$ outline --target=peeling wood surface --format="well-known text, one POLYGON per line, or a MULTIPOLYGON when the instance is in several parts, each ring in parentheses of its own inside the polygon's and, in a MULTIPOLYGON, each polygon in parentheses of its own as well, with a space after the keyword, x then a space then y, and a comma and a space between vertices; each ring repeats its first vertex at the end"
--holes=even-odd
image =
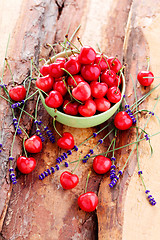
MULTIPOLYGON (((34 172, 28 175, 23 175, 17 172, 18 183, 14 186, 10 185, 8 177, 8 157, 13 136, 12 115, 7 103, 0 98, 0 131, 5 149, 0 156, 0 194, 1 198, 0 205, 0 226, 1 230, 0 239, 10 240, 15 239, 43 240, 47 239, 60 240, 97 239, 101 240, 118 239, 128 240, 137 239, 141 240, 152 239, 157 239, 160 234, 159 227, 160 211, 159 202, 155 207, 151 207, 146 200, 143 187, 137 173, 137 166, 136 153, 133 154, 120 182, 113 190, 109 190, 109 175, 99 176, 93 172, 89 180, 88 189, 97 193, 99 200, 97 211, 89 214, 80 210, 77 205, 77 198, 84 190, 88 170, 92 168, 92 161, 88 161, 85 165, 81 164, 76 171, 80 179, 78 186, 70 191, 64 191, 59 184, 60 171, 42 181, 38 181, 38 174, 55 164, 55 160, 62 152, 55 144, 51 144, 48 140, 44 143, 42 153, 35 155, 37 166, 34 172)), ((128 103, 132 104, 134 100, 133 88, 130 76, 131 73, 138 89, 137 93, 139 98, 149 90, 139 86, 136 80, 136 75, 141 68, 146 69, 146 57, 150 56, 150 68, 156 76, 160 76, 159 49, 160 21, 160 4, 158 0, 152 1, 124 0, 126 1, 110 0, 75 1, 67 0, 54 1, 50 0, 45 1, 41 0, 32 1, 22 0, 16 1, 17 8, 13 11, 7 5, 14 6, 14 1, 0 1, 0 5, 3 10, 0 19, 1 34, 3 50, 6 46, 9 32, 11 34, 7 57, 12 69, 15 81, 20 84, 29 73, 30 61, 32 56, 37 65, 40 57, 48 58, 52 53, 50 49, 46 47, 46 43, 53 43, 63 39, 69 24, 70 24, 69 36, 71 35, 77 26, 81 23, 81 28, 78 34, 81 38, 83 43, 91 45, 96 48, 97 41, 106 55, 117 55, 127 65, 125 73, 127 83, 126 95, 128 95, 128 103), (8 19, 4 18, 7 10, 8 19)), ((139 144, 140 156, 140 162, 146 184, 157 201, 160 199, 159 192, 159 146, 160 139, 158 135, 151 140, 154 150, 153 156, 149 160, 149 149, 146 142, 139 144)), ((73 134, 77 146, 100 127, 85 129, 75 129, 57 123, 57 127, 60 132, 69 131, 73 134)), ((78 159, 79 155, 84 156, 90 148, 94 147, 98 139, 94 138, 89 141, 70 157, 69 162, 78 159)), ((135 139, 134 129, 118 135, 117 145, 125 144, 135 139)), ((116 157, 119 170, 127 158, 132 147, 117 152, 116 157)), ((38 114, 42 121, 54 131, 51 118, 46 113, 44 108, 40 105, 38 114)), ((31 134, 35 133, 35 127, 31 120, 24 114, 21 124, 31 134)), ((152 109, 155 103, 155 99, 160 91, 156 90, 151 96, 140 108, 152 109)), ((160 130, 158 121, 152 118, 146 130, 151 134, 160 130)), ((14 155, 15 159, 22 153, 22 138, 16 138, 14 155)), ((26 105, 26 110, 33 114, 35 106, 36 97, 26 105)), ((9 89, 12 84, 10 74, 6 69, 4 79, 9 89)), ((110 137, 97 149, 97 153, 104 152, 110 141, 110 137)), ((156 113, 160 118, 160 104, 157 104, 156 113)), ((142 118, 139 123, 142 127, 146 120, 142 118)), ((153 83, 152 88, 159 82, 158 78, 153 83)), ((4 56, 4 50, 0 54, 1 60, 4 56)), ((104 137, 108 129, 99 136, 104 137)), ((74 168, 74 164, 70 169, 74 168)))

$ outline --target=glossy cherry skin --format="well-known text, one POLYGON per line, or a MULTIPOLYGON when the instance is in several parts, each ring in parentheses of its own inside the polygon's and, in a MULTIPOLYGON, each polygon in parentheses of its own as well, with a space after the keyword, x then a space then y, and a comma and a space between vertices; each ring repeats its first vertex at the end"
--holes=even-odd
POLYGON ((67 132, 64 132, 62 135, 62 137, 58 139, 57 144, 60 148, 65 149, 72 149, 74 146, 74 139, 71 133, 67 132))
POLYGON ((72 75, 74 75, 78 73, 79 73, 81 66, 81 64, 79 62, 78 57, 74 56, 71 56, 68 61, 64 64, 64 68, 72 75))
POLYGON ((67 89, 63 81, 56 81, 58 82, 54 82, 53 86, 53 90, 55 90, 61 93, 62 96, 65 96, 67 92, 67 89))
POLYGON ((108 86, 107 84, 102 82, 102 83, 96 81, 92 81, 90 84, 91 90, 91 95, 95 98, 100 98, 105 96, 108 90, 108 86))
POLYGON ((60 92, 59 92, 55 90, 54 90, 50 92, 48 97, 46 97, 45 102, 45 104, 49 107, 53 108, 57 108, 61 106, 63 102, 63 98, 60 92))
POLYGON ((111 57, 107 59, 109 65, 111 70, 112 70, 116 73, 118 73, 121 68, 122 68, 122 64, 121 63, 118 59, 119 58, 111 57))
POLYGON ((120 101, 121 97, 121 93, 119 89, 119 88, 116 87, 116 86, 112 86, 114 87, 109 88, 107 92, 107 96, 108 100, 112 103, 116 103, 120 101))
POLYGON ((52 90, 54 81, 53 77, 51 77, 48 75, 46 76, 37 78, 36 83, 36 85, 37 87, 45 92, 48 92, 52 90))
POLYGON ((66 62, 65 58, 61 57, 58 58, 57 57, 55 62, 60 62, 65 63, 66 62))
POLYGON ((85 117, 89 117, 93 116, 96 112, 96 106, 95 102, 91 99, 87 99, 89 100, 86 100, 84 105, 80 105, 78 108, 78 110, 80 114, 81 115, 85 117))
POLYGON ((120 130, 125 130, 129 129, 132 125, 132 122, 133 124, 131 117, 124 111, 120 111, 122 112, 118 112, 115 117, 114 119, 114 123, 115 127, 119 129, 120 130))
POLYGON ((144 86, 150 86, 154 80, 154 76, 152 72, 148 71, 140 71, 137 76, 137 78, 140 84, 144 86), (148 78, 143 78, 146 77, 148 78))
POLYGON ((25 90, 24 86, 20 85, 22 86, 17 86, 12 88, 12 89, 9 90, 9 95, 12 100, 17 101, 21 101, 25 99, 26 95, 26 88, 25 90))
POLYGON ((84 211, 89 212, 91 212, 95 210, 98 204, 98 199, 97 195, 93 192, 87 192, 79 196, 78 200, 78 204, 80 208, 84 211))
POLYGON ((47 64, 42 66, 41 65, 40 72, 43 76, 45 76, 49 75, 49 65, 47 64))
POLYGON ((95 101, 97 111, 104 112, 110 109, 111 105, 111 103, 105 98, 104 97, 100 98, 94 99, 94 103, 95 101))
POLYGON ((83 46, 80 51, 80 53, 78 57, 80 63, 83 64, 90 64, 94 62, 96 57, 96 53, 94 49, 92 47, 88 46, 83 46))
POLYGON ((49 65, 49 72, 50 76, 55 77, 53 78, 58 78, 63 76, 64 74, 64 70, 61 69, 64 68, 64 62, 62 61, 57 61, 49 65))
POLYGON ((75 101, 76 102, 70 102, 69 100, 65 100, 63 104, 63 110, 66 114, 70 115, 75 116, 78 114, 78 108, 80 104, 79 103, 75 101))
POLYGON ((77 175, 76 174, 72 174, 71 172, 66 171, 62 173, 60 177, 60 182, 64 190, 65 189, 71 189, 77 186, 77 185, 79 181, 79 179, 77 175))
POLYGON ((116 73, 114 71, 110 70, 109 71, 108 69, 104 71, 101 76, 101 81, 106 83, 108 86, 109 87, 115 86, 116 73))
POLYGON ((99 77, 101 72, 100 66, 96 64, 91 64, 93 65, 83 65, 81 68, 81 74, 84 79, 88 81, 94 81, 98 80, 99 77))
POLYGON ((26 174, 27 174, 33 171, 36 165, 36 160, 32 157, 26 158, 28 157, 20 156, 17 160, 17 167, 21 173, 26 174))
POLYGON ((67 80, 68 85, 71 86, 76 87, 80 82, 84 82, 85 81, 81 75, 74 75, 73 78, 69 76, 67 80), (74 81, 73 79, 74 77, 74 81))
POLYGON ((33 136, 29 138, 24 142, 24 146, 27 152, 34 153, 39 153, 41 151, 42 147, 42 142, 40 138, 41 137, 39 137, 35 135, 33 135, 33 136))
POLYGON ((108 67, 107 60, 103 55, 97 54, 96 57, 95 61, 94 62, 94 63, 99 65, 101 69, 101 71, 103 71, 107 69, 108 67))
POLYGON ((112 163, 110 159, 102 155, 99 155, 95 157, 93 161, 93 168, 96 173, 100 174, 104 174, 108 172, 110 170, 112 163))
POLYGON ((72 90, 72 94, 75 99, 76 97, 76 99, 81 101, 85 101, 90 98, 91 94, 91 89, 88 83, 86 82, 81 82, 72 90))

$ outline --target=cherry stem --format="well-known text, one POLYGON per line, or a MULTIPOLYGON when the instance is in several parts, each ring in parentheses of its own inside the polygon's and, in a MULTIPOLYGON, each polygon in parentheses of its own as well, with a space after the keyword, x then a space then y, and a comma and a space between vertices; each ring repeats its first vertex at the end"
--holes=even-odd
POLYGON ((106 158, 108 153, 108 152, 110 149, 115 140, 114 138, 113 138, 109 146, 105 155, 106 158))
POLYGON ((70 43, 73 47, 77 49, 78 53, 81 51, 68 39, 68 35, 65 36, 65 37, 68 43, 70 43))
POLYGON ((79 155, 79 159, 75 167, 72 171, 72 175, 78 166, 80 161, 80 157, 79 155))
POLYGON ((55 125, 56 119, 56 115, 53 119, 53 125, 54 129, 59 136, 62 137, 62 136, 58 131, 55 125))
POLYGON ((149 71, 150 63, 150 59, 151 58, 147 57, 147 71, 149 71))
POLYGON ((28 158, 27 152, 24 145, 25 139, 24 137, 23 140, 23 146, 24 152, 26 157, 28 158))
POLYGON ((35 69, 39 74, 39 76, 40 76, 44 77, 42 73, 41 74, 38 68, 37 68, 32 59, 32 63, 35 69))
POLYGON ((15 84, 12 72, 10 66, 8 62, 8 60, 9 59, 5 58, 6 63, 8 68, 10 72, 13 83, 14 87, 15 85, 15 84))
POLYGON ((83 47, 83 45, 80 39, 80 37, 77 37, 77 39, 81 46, 83 47))
POLYGON ((56 54, 54 49, 52 45, 48 43, 46 45, 50 47, 52 49, 54 57, 54 62, 56 62, 56 54))
POLYGON ((60 68, 67 73, 74 81, 77 87, 77 85, 78 85, 76 81, 72 75, 73 74, 71 74, 64 68, 60 68))
POLYGON ((66 108, 69 103, 72 103, 72 101, 70 101, 66 103, 63 107, 63 109, 67 109, 66 108))
POLYGON ((39 62, 44 61, 45 62, 44 66, 47 62, 45 58, 41 58, 40 60, 39 58, 39 62))
POLYGON ((115 66, 114 62, 116 58, 117 60, 117 56, 112 60, 112 64, 111 62, 112 66, 114 64, 115 66))
POLYGON ((87 180, 86 180, 85 193, 87 192, 87 187, 90 175, 91 175, 91 169, 88 173, 87 180))
POLYGON ((40 92, 44 93, 48 98, 49 95, 47 93, 40 89, 36 87, 36 89, 40 92))
POLYGON ((72 41, 74 37, 79 30, 81 26, 81 24, 80 24, 73 33, 69 40, 72 41))

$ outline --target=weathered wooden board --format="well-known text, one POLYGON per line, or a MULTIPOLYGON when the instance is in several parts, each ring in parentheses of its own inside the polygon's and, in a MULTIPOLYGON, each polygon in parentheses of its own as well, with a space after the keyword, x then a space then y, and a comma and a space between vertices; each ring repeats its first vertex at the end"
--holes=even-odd
MULTIPOLYGON (((88 189, 97 192, 99 199, 99 204, 96 212, 88 214, 80 210, 77 205, 77 198, 84 190, 88 170, 92 168, 92 161, 88 161, 86 165, 80 164, 76 172, 80 179, 79 185, 71 191, 64 191, 59 182, 60 171, 42 181, 38 180, 38 174, 55 164, 56 158, 63 152, 55 145, 46 140, 41 154, 36 154, 37 166, 34 172, 26 176, 18 173, 18 182, 12 189, 8 177, 8 157, 13 135, 13 128, 10 124, 12 120, 11 113, 6 102, 0 99, 0 128, 6 148, 0 157, 1 169, 0 195, 2 196, 0 205, 1 225, 1 232, 0 239, 45 239, 88 239, 141 239, 157 239, 160 233, 158 228, 159 206, 151 207, 145 199, 145 195, 140 180, 137 176, 136 157, 134 153, 118 186, 111 191, 108 186, 109 176, 99 176, 92 172, 89 182, 88 189), (149 228, 152 222, 153 227, 149 228)), ((96 42, 100 45, 103 52, 109 55, 117 55, 123 62, 127 63, 126 71, 128 103, 133 103, 134 99, 133 88, 130 76, 130 72, 135 80, 139 69, 146 67, 145 60, 148 55, 151 59, 151 68, 156 76, 160 76, 158 59, 159 53, 158 45, 160 10, 159 1, 140 3, 136 0, 132 1, 128 0, 122 1, 115 0, 61 1, 42 0, 32 1, 23 0, 17 2, 16 12, 9 12, 5 25, 11 25, 11 38, 8 51, 8 59, 12 68, 16 82, 21 83, 28 74, 31 56, 37 64, 40 57, 48 58, 52 54, 50 49, 46 47, 46 43, 53 43, 63 39, 70 23, 70 36, 80 23, 81 28, 78 34, 84 44, 89 44, 96 48, 96 42)), ((140 144, 140 157, 147 186, 152 190, 157 201, 159 197, 159 178, 158 174, 159 164, 159 154, 157 144, 159 137, 157 136, 151 141, 154 148, 154 154, 152 158, 148 158, 148 148, 145 143, 140 144)), ((73 134, 77 146, 99 128, 75 129, 57 123, 57 127, 60 132, 69 131, 73 134)), ((96 138, 88 142, 68 159, 72 161, 83 155, 98 142, 96 138)), ((134 140, 134 130, 119 135, 117 144, 124 144, 134 140)), ((53 132, 52 121, 41 105, 38 114, 43 122, 48 125, 53 132)), ((123 165, 131 148, 117 152, 117 164, 119 168, 123 165)), ((35 127, 27 116, 23 116, 22 125, 31 133, 35 133, 35 127)), ((14 158, 22 154, 22 139, 16 138, 14 158)), ((158 89, 143 106, 152 109, 158 94, 158 89)), ((158 122, 153 118, 148 128, 149 133, 158 131, 159 127, 158 122)), ((98 146, 97 153, 103 152, 111 141, 107 138, 104 145, 98 146)), ((4 31, 3 44, 7 43, 7 28, 3 23, 0 27, 4 31)), ((27 111, 32 113, 35 106, 35 99, 26 106, 27 111)), ((5 83, 11 85, 11 78, 7 69, 4 79, 5 83)), ((139 97, 147 91, 137 84, 139 97)), ((8 1, 0 1, 0 5, 5 11, 8 1)), ((160 106, 159 104, 156 111, 158 116, 160 106)), ((156 79, 153 86, 160 80, 156 79)), ((139 124, 145 124, 142 119, 139 124)), ((75 165, 71 165, 71 171, 75 165)), ((59 137, 55 134, 56 140, 59 137)), ((5 56, 3 51, 1 56, 5 56)), ((107 131, 100 135, 105 135, 107 131)), ((11 5, 15 3, 10 1, 11 5)), ((3 13, 1 19, 4 19, 3 13)))

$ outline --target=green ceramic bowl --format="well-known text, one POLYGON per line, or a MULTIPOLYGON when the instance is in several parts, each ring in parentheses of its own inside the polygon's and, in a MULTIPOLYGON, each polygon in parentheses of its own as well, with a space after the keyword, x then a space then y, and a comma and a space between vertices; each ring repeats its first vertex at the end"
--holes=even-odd
MULTIPOLYGON (((56 117, 56 120, 61 123, 65 125, 70 126, 76 128, 86 128, 95 126, 100 124, 104 122, 110 118, 115 113, 119 106, 122 100, 122 96, 120 101, 112 106, 108 111, 95 115, 91 117, 84 117, 74 116, 68 115, 64 113, 49 107, 45 104, 45 98, 44 98, 42 93, 40 91, 40 94, 41 100, 45 108, 49 114, 53 117, 57 116, 56 117)), ((122 76, 122 86, 121 95, 123 96, 125 92, 125 79, 123 73, 122 76)), ((68 56, 72 55, 72 53, 71 51, 67 51, 67 53, 65 52, 60 53, 55 56, 57 57, 66 57, 66 53, 68 56)), ((55 57, 53 57, 47 61, 47 64, 54 62, 55 57)))

